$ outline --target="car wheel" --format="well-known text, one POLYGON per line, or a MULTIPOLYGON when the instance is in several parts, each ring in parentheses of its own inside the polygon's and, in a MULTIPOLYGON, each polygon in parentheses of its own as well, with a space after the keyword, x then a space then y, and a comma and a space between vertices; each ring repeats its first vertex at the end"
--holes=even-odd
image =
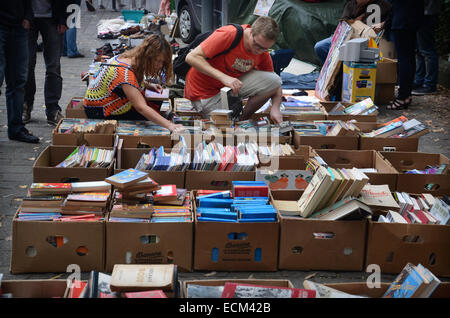
POLYGON ((189 43, 193 41, 198 32, 195 30, 194 23, 193 15, 188 6, 184 5, 180 11, 179 20, 179 28, 180 36, 183 42, 185 43, 189 43))

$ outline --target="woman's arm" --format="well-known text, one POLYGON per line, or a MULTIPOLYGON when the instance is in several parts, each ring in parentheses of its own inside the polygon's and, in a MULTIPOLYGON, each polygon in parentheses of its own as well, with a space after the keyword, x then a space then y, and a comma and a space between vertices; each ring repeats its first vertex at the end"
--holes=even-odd
POLYGON ((170 121, 164 118, 156 111, 147 105, 144 97, 138 89, 132 86, 127 84, 123 84, 122 88, 125 94, 129 100, 132 104, 136 111, 143 115, 145 118, 155 123, 172 131, 178 132, 184 129, 182 125, 176 125, 170 121))

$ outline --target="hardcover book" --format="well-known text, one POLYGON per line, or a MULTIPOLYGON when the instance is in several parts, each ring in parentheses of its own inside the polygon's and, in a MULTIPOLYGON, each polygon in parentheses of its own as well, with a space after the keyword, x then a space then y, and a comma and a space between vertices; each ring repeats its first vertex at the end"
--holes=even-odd
POLYGON ((313 290, 293 288, 273 286, 267 286, 247 284, 226 282, 224 286, 224 289, 222 293, 222 298, 315 298, 317 293, 313 290))
POLYGON ((126 170, 109 177, 105 179, 105 181, 119 188, 120 189, 124 189, 128 186, 135 184, 142 180, 143 180, 148 177, 148 173, 130 168, 126 170))

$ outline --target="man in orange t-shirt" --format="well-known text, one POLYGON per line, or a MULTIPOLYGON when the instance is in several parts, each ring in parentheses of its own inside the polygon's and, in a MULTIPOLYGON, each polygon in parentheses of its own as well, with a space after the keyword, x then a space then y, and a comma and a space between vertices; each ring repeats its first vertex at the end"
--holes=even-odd
POLYGON ((282 116, 280 112, 280 106, 282 98, 281 79, 273 70, 273 63, 268 50, 275 43, 279 33, 279 29, 276 21, 269 17, 260 17, 251 25, 243 25, 243 35, 239 44, 226 54, 216 56, 230 47, 236 35, 237 30, 234 26, 230 25, 219 28, 204 41, 187 55, 186 62, 192 66, 186 77, 185 97, 192 101, 194 107, 206 118, 212 111, 221 107, 220 89, 225 86, 231 88, 235 96, 248 99, 241 116, 240 120, 246 120, 271 98, 272 104, 270 115, 271 119, 276 123, 282 122, 282 116))

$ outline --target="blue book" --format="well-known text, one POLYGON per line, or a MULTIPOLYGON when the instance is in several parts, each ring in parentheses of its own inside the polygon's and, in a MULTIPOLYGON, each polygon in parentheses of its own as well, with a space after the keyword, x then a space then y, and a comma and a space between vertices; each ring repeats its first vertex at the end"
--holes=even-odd
POLYGON ((207 198, 205 199, 199 200, 199 206, 202 207, 224 208, 230 208, 230 207, 233 202, 233 200, 231 199, 221 199, 207 198))
POLYGON ((242 219, 250 219, 263 218, 261 219, 270 218, 275 218, 275 220, 277 216, 277 212, 240 212, 239 214, 239 218, 242 219))
POLYGON ((200 207, 196 209, 198 213, 205 212, 231 212, 231 209, 227 208, 213 208, 209 207, 205 208, 200 207))
POLYGON ((424 277, 419 273, 416 267, 412 264, 408 263, 403 269, 390 286, 383 296, 383 298, 410 298, 418 295, 426 288, 428 284, 424 281, 424 277))
POLYGON ((277 219, 275 218, 254 218, 250 219, 239 219, 239 223, 248 223, 259 222, 277 222, 277 219))
POLYGON ((217 218, 201 217, 197 217, 198 222, 199 221, 210 222, 224 222, 233 223, 237 223, 237 219, 225 219, 217 218))
POLYGON ((189 217, 152 217, 150 222, 153 223, 171 223, 188 222, 192 222, 192 219, 189 217))
POLYGON ((214 193, 198 196, 197 197, 197 202, 199 199, 212 198, 231 198, 231 191, 227 190, 229 191, 226 191, 214 193))
POLYGON ((238 216, 236 212, 211 212, 205 211, 207 212, 201 212, 199 216, 198 214, 198 217, 214 218, 223 219, 232 219, 236 220, 238 216))
POLYGON ((111 222, 115 222, 132 223, 149 223, 150 221, 150 219, 138 218, 126 218, 114 217, 110 217, 109 220, 111 222))
POLYGON ((267 186, 267 184, 263 181, 232 181, 232 185, 235 186, 267 186))
POLYGON ((105 181, 121 189, 125 188, 126 186, 134 184, 148 177, 148 173, 130 168, 107 178, 106 177, 105 181))

